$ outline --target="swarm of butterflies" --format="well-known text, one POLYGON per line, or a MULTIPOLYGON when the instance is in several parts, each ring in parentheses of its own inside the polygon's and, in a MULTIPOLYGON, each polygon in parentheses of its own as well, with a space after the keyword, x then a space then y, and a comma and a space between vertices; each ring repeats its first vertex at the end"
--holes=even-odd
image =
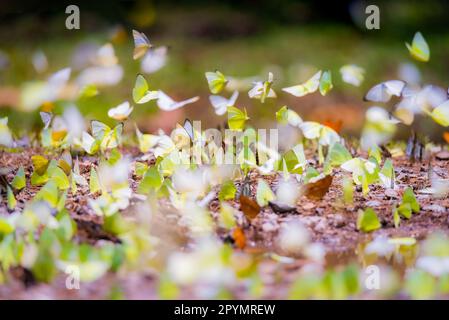
MULTIPOLYGON (((344 140, 333 126, 312 121, 305 121, 293 110, 284 105, 275 113, 277 122, 301 132, 305 142, 317 152, 317 157, 311 162, 324 166, 320 173, 306 158, 303 143, 299 143, 282 154, 257 139, 256 130, 245 125, 249 118, 246 110, 236 107, 239 92, 246 90, 249 98, 265 102, 276 97, 274 73, 269 72, 266 79, 229 77, 218 70, 204 73, 210 92, 209 101, 218 117, 227 114, 227 128, 255 138, 257 152, 247 146, 234 155, 240 160, 239 166, 220 166, 217 159, 223 156, 224 147, 207 140, 204 132, 199 132, 189 119, 175 128, 175 135, 169 136, 160 130, 157 134, 142 133, 136 125, 135 129, 140 155, 135 160, 120 152, 124 123, 131 115, 134 108, 128 100, 108 110, 108 116, 119 122, 114 128, 95 120, 91 122, 90 131, 86 129, 83 118, 74 102, 79 99, 87 99, 98 94, 101 86, 113 86, 121 80, 123 71, 110 43, 95 50, 86 66, 74 81, 70 81, 72 71, 69 67, 56 72, 46 80, 27 83, 22 89, 21 106, 25 111, 40 108, 40 115, 44 125, 40 135, 41 145, 49 150, 63 150, 57 160, 41 155, 32 156, 33 171, 30 177, 31 185, 42 186, 33 199, 47 202, 51 208, 63 213, 54 218, 49 209, 35 208, 36 203, 25 204, 23 218, 5 219, 0 217, 0 232, 11 234, 20 219, 38 220, 64 229, 68 243, 74 233, 73 222, 64 210, 69 188, 74 195, 80 186, 88 188, 92 197, 87 201, 91 210, 105 219, 104 228, 120 237, 126 247, 127 258, 132 260, 150 252, 154 241, 137 221, 128 225, 120 214, 134 200, 147 200, 154 196, 168 198, 172 206, 182 212, 179 223, 188 229, 191 235, 201 237, 215 233, 208 205, 216 197, 220 202, 218 225, 229 233, 226 239, 242 250, 246 245, 245 232, 237 206, 249 224, 268 205, 276 213, 295 212, 298 197, 302 195, 313 201, 321 200, 327 193, 333 181, 332 168, 339 167, 353 176, 343 181, 343 195, 346 203, 351 203, 354 184, 361 186, 363 194, 368 194, 370 183, 381 183, 385 189, 397 189, 392 161, 388 158, 381 167, 383 145, 391 139, 399 123, 412 126, 416 114, 428 115, 441 126, 449 127, 449 103, 447 90, 434 85, 421 85, 417 79, 417 70, 407 64, 402 70, 403 80, 388 80, 374 86, 366 93, 364 100, 378 104, 368 108, 360 145, 368 151, 368 159, 353 156, 346 148, 344 140), (88 180, 81 174, 79 158, 72 158, 76 150, 91 155, 100 154, 97 164, 91 166, 88 180), (264 177, 276 172, 281 173, 275 192, 264 177), (138 178, 137 194, 132 191, 129 181, 130 172, 138 178), (54 113, 55 101, 64 101, 62 114, 54 113), (254 193, 253 168, 258 174, 254 193), (219 95, 226 89, 232 93, 229 97, 219 95), (192 152, 185 152, 184 146, 189 146, 192 152)), ((153 100, 161 111, 172 111, 197 102, 198 96, 178 102, 161 90, 153 88, 142 74, 137 74, 132 92, 133 104, 146 104, 153 100)), ((167 47, 154 47, 144 33, 133 30, 135 60, 142 59, 141 72, 150 74, 162 68, 167 60, 167 47)), ((319 70, 303 83, 283 88, 283 92, 298 97, 318 92, 325 97, 333 88, 331 70, 319 70)), ((6 186, 8 209, 12 211, 17 209, 15 194, 26 187, 25 169, 21 166, 10 184, 5 177, 5 172, 0 172, 0 187, 6 186)), ((399 226, 401 217, 408 218, 420 208, 411 189, 407 189, 402 200, 394 211, 394 225, 399 226)), ((100 256, 113 256, 108 252, 92 253, 96 258, 95 263, 83 261, 84 279, 92 280, 105 273, 112 264, 101 261, 100 256)), ((406 44, 412 58, 425 63, 430 57, 430 50, 423 36, 418 31, 411 44, 406 44)), ((340 68, 342 81, 359 87, 364 80, 364 68, 350 64, 340 68)), ((449 194, 449 182, 431 172, 432 184, 419 192, 442 198, 449 194)), ((357 226, 360 231, 369 232, 381 227, 374 210, 360 211, 357 226)), ((302 231, 294 228, 281 238, 281 246, 296 254, 304 248, 298 236, 302 231)), ((8 128, 8 119, 3 117, 0 121, 0 145, 15 148, 21 146, 8 128)), ((38 51, 32 58, 36 70, 45 70, 48 63, 44 54, 38 51)), ((60 258, 58 268, 64 268, 68 262, 60 258)), ((175 262, 174 272, 185 269, 175 262)), ((36 268, 35 275, 43 270, 42 264, 36 268)), ((47 281, 48 271, 40 275, 47 281)), ((43 246, 38 250, 48 250, 43 246)))
MULTIPOLYGON (((82 71, 74 83, 70 83, 71 69, 65 68, 50 76, 46 82, 33 83, 23 89, 22 104, 26 108, 38 105, 41 109, 40 115, 45 126, 40 136, 43 147, 79 147, 89 154, 115 149, 120 145, 123 129, 123 122, 129 118, 134 108, 128 100, 108 110, 108 116, 120 122, 114 129, 99 121, 92 121, 90 134, 86 131, 79 111, 72 105, 65 108, 62 115, 53 115, 53 101, 62 100, 84 99, 98 94, 98 86, 115 84, 120 80, 123 73, 111 44, 106 44, 98 49, 91 59, 91 66, 82 71)), ((447 91, 435 85, 421 86, 409 76, 410 81, 398 80, 389 80, 378 84, 369 89, 364 98, 365 101, 387 105, 396 96, 398 100, 391 111, 379 106, 373 106, 368 109, 366 115, 366 123, 362 133, 361 142, 362 147, 368 150, 387 143, 394 133, 398 123, 412 125, 416 114, 424 114, 429 116, 437 123, 445 127, 449 126, 449 103, 447 91)), ((262 103, 278 96, 273 87, 274 81, 274 74, 269 72, 266 81, 252 81, 253 79, 239 79, 226 76, 219 70, 204 73, 210 92, 209 100, 217 116, 227 114, 227 126, 232 130, 249 132, 244 126, 249 118, 246 111, 236 107, 239 92, 251 82, 248 94, 249 98, 258 99, 262 103), (219 95, 225 88, 232 91, 232 95, 228 98, 219 95)), ((311 121, 303 121, 297 113, 285 106, 275 113, 279 124, 286 124, 300 129, 304 137, 317 142, 320 163, 323 163, 325 148, 331 150, 334 145, 343 141, 337 132, 332 126, 311 121)), ((204 143, 197 138, 204 134, 194 130, 190 121, 186 120, 183 126, 178 126, 182 137, 181 141, 175 141, 161 131, 159 135, 143 134, 135 127, 140 149, 144 153, 152 151, 155 157, 172 157, 171 152, 183 144, 192 142, 194 148, 204 147, 204 143)), ((161 111, 172 111, 194 103, 200 100, 198 96, 181 101, 176 101, 161 90, 151 88, 148 82, 142 74, 138 74, 132 92, 132 99, 135 104, 144 104, 154 100, 161 111)), ((155 48, 144 33, 133 30, 134 46, 133 59, 142 59, 142 72, 151 73, 163 67, 166 62, 167 47, 155 48)), ((255 155, 243 159, 244 165, 258 169, 263 175, 279 169, 294 172, 305 168, 305 158, 302 150, 292 149, 296 158, 293 167, 286 156, 280 156, 277 152, 259 144, 258 148, 267 152, 269 160, 259 166, 255 155)), ((301 97, 319 91, 324 97, 333 87, 331 70, 320 70, 304 83, 284 88, 281 90, 296 97, 301 97)), ((427 62, 430 57, 430 50, 423 36, 418 32, 411 43, 406 45, 412 57, 421 62, 427 62)), ((328 190, 333 178, 330 175, 316 177, 305 187, 305 191, 312 190, 309 194, 311 198, 321 199, 324 194, 322 190, 328 190)), ((345 65, 339 69, 344 82, 358 86, 364 81, 364 69, 356 65, 345 65)), ((13 146, 14 142, 7 126, 7 117, 0 122, 0 144, 13 146)), ((32 59, 37 70, 44 69, 47 63, 43 52, 38 52, 32 59)), ((243 192, 239 197, 245 212, 258 210, 258 204, 249 202, 243 192)), ((203 161, 213 164, 215 160, 200 152, 203 161)), ((166 168, 161 168, 167 172, 174 172, 166 168)), ((215 145, 215 151, 221 147, 215 145)))

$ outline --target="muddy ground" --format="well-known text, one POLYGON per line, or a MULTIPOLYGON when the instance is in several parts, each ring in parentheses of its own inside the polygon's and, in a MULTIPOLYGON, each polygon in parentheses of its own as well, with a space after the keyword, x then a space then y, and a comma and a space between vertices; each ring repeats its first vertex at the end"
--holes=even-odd
MULTIPOLYGON (((378 235, 384 235, 396 237, 413 237, 421 239, 437 230, 449 231, 449 198, 441 199, 433 199, 428 195, 420 194, 419 190, 430 187, 429 174, 429 164, 439 177, 449 179, 449 156, 443 151, 430 161, 412 163, 404 157, 393 159, 398 190, 387 192, 381 185, 371 185, 367 196, 363 196, 361 190, 357 189, 354 193, 354 205, 343 205, 340 184, 343 174, 340 169, 335 169, 333 181, 328 193, 319 201, 310 200, 304 196, 299 198, 295 210, 282 213, 276 212, 269 206, 263 208, 256 218, 250 222, 240 219, 246 238, 246 246, 244 250, 260 256, 262 260, 260 267, 264 274, 262 278, 267 288, 264 298, 280 298, 284 297, 297 271, 305 261, 299 257, 293 264, 283 265, 263 257, 263 252, 273 252, 282 253, 276 245, 275 239, 282 223, 297 219, 307 227, 313 240, 323 244, 326 248, 328 264, 333 265, 347 262, 357 258, 355 253, 358 245, 367 241, 378 235), (395 228, 393 222, 392 206, 401 200, 402 192, 408 185, 412 187, 421 206, 421 211, 408 220, 402 219, 400 226, 395 228), (382 224, 382 228, 370 234, 359 232, 356 227, 357 210, 370 207, 375 210, 382 224)), ((7 285, 0 286, 0 299, 19 299, 78 298, 82 299, 101 298, 109 298, 117 287, 126 299, 156 299, 157 273, 140 274, 109 274, 96 282, 84 285, 80 290, 66 290, 64 277, 59 277, 51 284, 38 284, 34 282, 30 273, 25 270, 13 270, 13 276, 7 285)), ((101 230, 102 219, 94 214, 87 204, 87 198, 91 196, 88 189, 80 187, 76 196, 69 195, 66 205, 78 226, 78 233, 74 240, 94 244, 100 241, 119 241, 116 237, 101 230)), ((0 162, 2 167, 13 168, 6 177, 10 182, 20 165, 24 165, 28 186, 15 195, 21 209, 25 202, 31 199, 40 188, 29 185, 29 177, 33 170, 31 160, 31 155, 41 153, 36 149, 28 149, 18 153, 0 153, 0 162)), ((80 171, 88 180, 91 163, 98 161, 92 157, 82 157, 80 161, 80 171)), ((250 173, 253 196, 257 183, 258 173, 254 171, 250 173)), ((274 190, 280 176, 264 176, 274 190)), ((214 216, 220 205, 217 198, 210 202, 209 207, 214 216)), ((170 225, 176 225, 177 215, 168 215, 162 219, 167 219, 170 225)), ((0 206, 0 214, 8 214, 5 196, 0 206)), ((140 156, 136 149, 122 150, 136 159, 140 156)), ((229 235, 218 229, 219 236, 225 241, 229 241, 229 235)), ((171 230, 183 237, 181 227, 171 230)), ((131 184, 135 189, 138 183, 133 175, 131 184)), ((238 209, 238 202, 229 202, 238 209)), ((244 298, 236 291, 235 298, 244 298)), ((183 295, 191 298, 187 289, 183 295)), ((236 186, 240 185, 242 181, 236 181, 236 186)))

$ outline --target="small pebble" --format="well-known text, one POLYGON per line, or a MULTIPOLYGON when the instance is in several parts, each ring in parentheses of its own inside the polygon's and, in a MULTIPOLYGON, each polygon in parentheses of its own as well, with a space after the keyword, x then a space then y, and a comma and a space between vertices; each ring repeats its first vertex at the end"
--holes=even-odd
POLYGON ((344 217, 340 214, 335 214, 333 222, 335 227, 340 228, 346 225, 346 222, 344 217))
POLYGON ((314 230, 318 232, 323 232, 325 231, 327 227, 327 223, 325 219, 321 219, 321 221, 320 221, 315 225, 314 230))
POLYGON ((381 205, 381 202, 376 200, 370 200, 372 201, 367 201, 365 205, 368 207, 376 207, 381 205))
POLYGON ((307 203, 303 205, 303 209, 308 210, 313 209, 315 206, 315 204, 311 202, 310 202, 308 203, 307 203))
POLYGON ((271 223, 264 223, 262 226, 263 231, 266 232, 271 232, 276 230, 277 228, 277 226, 271 223))
POLYGON ((443 213, 447 211, 448 210, 444 207, 440 205, 434 204, 430 205, 426 205, 425 207, 424 205, 422 209, 426 211, 430 211, 436 213, 443 213))
POLYGON ((386 189, 384 194, 386 194, 384 195, 391 199, 396 199, 398 198, 398 194, 397 191, 396 191, 392 189, 386 189))

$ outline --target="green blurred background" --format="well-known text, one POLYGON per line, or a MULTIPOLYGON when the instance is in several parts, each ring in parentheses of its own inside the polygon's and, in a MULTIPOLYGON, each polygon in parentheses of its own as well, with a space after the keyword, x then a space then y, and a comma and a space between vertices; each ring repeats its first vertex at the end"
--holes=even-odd
MULTIPOLYGON (((236 106, 247 108, 253 125, 263 125, 273 121, 275 111, 285 104, 297 111, 303 118, 318 121, 343 121, 343 133, 358 133, 363 123, 364 111, 370 104, 362 101, 363 94, 371 86, 381 81, 398 78, 398 68, 401 63, 412 63, 421 71, 423 83, 434 83, 447 88, 449 81, 449 2, 441 0, 421 1, 292 1, 288 0, 274 1, 243 0, 239 1, 69 1, 25 1, 1 0, 0 8, 0 116, 10 116, 10 126, 20 134, 21 129, 40 126, 38 112, 25 113, 17 110, 16 101, 22 84, 26 81, 46 78, 53 72, 73 64, 74 54, 81 45, 101 45, 112 42, 125 75, 117 86, 101 88, 98 96, 76 103, 87 119, 100 119, 112 125, 115 121, 107 118, 107 110, 125 100, 132 100, 131 93, 136 74, 140 71, 140 62, 132 59, 133 42, 130 30, 136 29, 145 33, 156 46, 169 45, 169 63, 159 71, 146 77, 154 88, 161 89, 178 100, 197 95, 201 97, 199 102, 174 112, 159 112, 154 102, 136 106, 131 118, 145 131, 153 132, 160 127, 167 129, 187 118, 204 120, 209 127, 223 123, 226 116, 216 117, 208 100, 209 94, 204 72, 217 69, 230 76, 266 78, 267 72, 272 71, 275 76, 274 88, 280 97, 264 104, 248 99, 246 92, 241 92, 236 106), (325 98, 316 93, 302 98, 296 98, 281 92, 282 87, 297 84, 311 76, 317 68, 332 70, 334 88, 325 98), (414 62, 410 57, 404 43, 411 41, 415 31, 422 31, 431 48, 431 60, 427 63, 414 62), (340 66, 354 63, 366 69, 365 82, 358 88, 342 82, 339 71, 340 66), (69 4, 78 4, 81 12, 81 30, 67 30, 65 26, 65 7, 69 4), (366 30, 365 25, 365 7, 374 3, 380 7, 380 30, 366 30), (39 50, 44 51, 50 66, 44 73, 37 73, 31 62, 32 54, 39 50)), ((73 69, 73 76, 80 71, 73 69)))

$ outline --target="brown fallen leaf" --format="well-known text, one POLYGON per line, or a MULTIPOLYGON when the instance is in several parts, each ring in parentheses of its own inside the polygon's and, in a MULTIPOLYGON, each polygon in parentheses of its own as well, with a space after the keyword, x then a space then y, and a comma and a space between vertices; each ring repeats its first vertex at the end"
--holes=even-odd
POLYGON ((312 200, 321 200, 328 191, 330 186, 331 185, 333 180, 333 176, 332 175, 328 175, 323 178, 317 181, 308 183, 307 184, 303 186, 303 194, 308 198, 312 200))
POLYGON ((244 249, 246 245, 246 237, 242 228, 238 227, 234 228, 234 229, 232 233, 232 237, 234 241, 235 246, 240 249, 244 249))
POLYGON ((239 199, 240 205, 240 210, 244 213, 246 217, 250 220, 254 219, 259 213, 260 211, 260 207, 255 200, 247 196, 243 195, 241 195, 239 199))

